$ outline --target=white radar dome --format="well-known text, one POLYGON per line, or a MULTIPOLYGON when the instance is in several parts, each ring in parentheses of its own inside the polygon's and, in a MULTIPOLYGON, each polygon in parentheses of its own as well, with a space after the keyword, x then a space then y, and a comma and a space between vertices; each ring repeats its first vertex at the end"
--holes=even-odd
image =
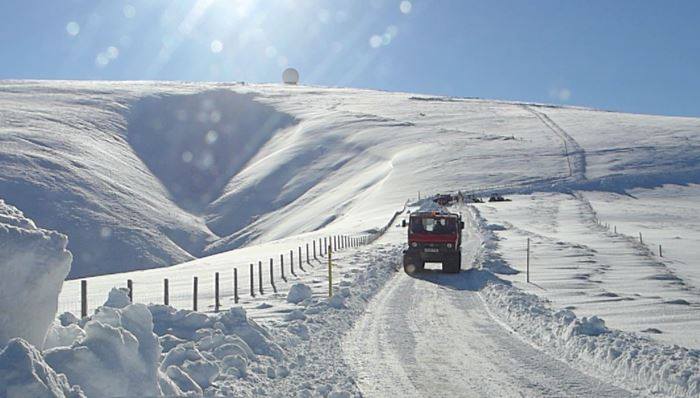
POLYGON ((299 79, 299 73, 296 69, 292 68, 288 68, 284 70, 282 77, 285 84, 292 84, 296 85, 298 83, 299 79))

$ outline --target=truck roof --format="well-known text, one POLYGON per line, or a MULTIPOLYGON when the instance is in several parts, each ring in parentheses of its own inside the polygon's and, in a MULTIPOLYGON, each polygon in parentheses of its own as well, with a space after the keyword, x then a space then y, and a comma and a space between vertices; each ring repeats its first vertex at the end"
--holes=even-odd
POLYGON ((444 211, 418 211, 420 212, 415 212, 411 213, 410 217, 452 217, 457 218, 460 216, 457 214, 444 211))

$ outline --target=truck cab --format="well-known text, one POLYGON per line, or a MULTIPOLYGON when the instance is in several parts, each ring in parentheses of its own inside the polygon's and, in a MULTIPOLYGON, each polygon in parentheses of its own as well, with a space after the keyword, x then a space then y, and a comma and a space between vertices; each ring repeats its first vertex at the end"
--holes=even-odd
POLYGON ((407 225, 408 233, 408 247, 404 252, 403 260, 404 270, 410 274, 422 271, 426 262, 441 262, 443 272, 456 273, 461 270, 461 239, 464 223, 458 214, 440 211, 431 211, 429 212, 417 212, 410 215, 407 225))

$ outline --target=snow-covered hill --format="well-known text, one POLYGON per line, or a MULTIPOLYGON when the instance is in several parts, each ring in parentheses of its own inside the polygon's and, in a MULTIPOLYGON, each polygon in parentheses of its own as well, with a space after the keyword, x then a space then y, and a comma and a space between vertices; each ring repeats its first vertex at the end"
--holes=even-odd
MULTIPOLYGON (((147 390, 152 395, 283 395, 316 396, 461 394, 475 390, 487 395, 589 396, 696 396, 699 390, 697 245, 700 227, 696 211, 700 178, 700 120, 614 113, 578 108, 347 89, 266 85, 130 82, 29 82, 0 82, 0 222, 7 230, 5 273, 7 311, 0 333, 7 343, 0 353, 0 390, 54 391, 57 396, 129 395, 147 390), (406 237, 400 221, 426 201, 406 201, 442 191, 506 192, 513 202, 454 206, 466 220, 462 258, 465 271, 452 277, 431 271, 411 276, 398 272, 406 237), (55 307, 56 288, 70 265, 64 236, 47 229, 65 233, 74 258, 71 276, 100 275, 86 279, 87 316, 80 320, 66 312, 44 330, 55 307), (370 234, 378 240, 334 253, 330 271, 324 257, 300 259, 303 245, 337 234, 370 234), (31 284, 46 286, 45 296, 19 300, 31 284), (525 281, 525 244, 531 242, 531 280, 525 281), (276 259, 297 257, 296 272, 276 259), (234 268, 239 279, 239 301, 234 300, 234 268), (259 272, 268 261, 281 274, 259 272), (163 286, 169 286, 170 306, 163 305, 163 286), (133 297, 118 289, 133 281, 133 297), (220 311, 214 312, 214 291, 220 292, 220 311), (57 268, 39 279, 34 270, 57 268), (197 296, 200 312, 190 311, 197 296), (330 272, 334 296, 328 298, 330 272)), ((58 298, 58 310, 80 315, 81 279, 65 281, 58 298)))
POLYGON ((600 188, 613 190, 670 183, 700 182, 700 123, 699 119, 623 114, 586 109, 350 89, 300 86, 130 82, 60 82, 8 81, 0 83, 0 198, 19 207, 40 225, 67 234, 74 260, 70 276, 75 277, 165 266, 242 246, 326 228, 327 233, 355 231, 382 226, 389 215, 407 199, 421 192, 468 190, 489 187, 505 191, 562 190, 569 188, 600 188))

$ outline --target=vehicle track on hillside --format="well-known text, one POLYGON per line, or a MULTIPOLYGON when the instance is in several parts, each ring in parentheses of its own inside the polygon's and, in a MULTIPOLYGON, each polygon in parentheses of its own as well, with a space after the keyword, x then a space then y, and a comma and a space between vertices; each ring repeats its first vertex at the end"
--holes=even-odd
MULTIPOLYGON (((449 396, 454 397, 489 396, 588 396, 619 397, 630 396, 630 393, 581 372, 537 349, 492 317, 478 292, 494 275, 482 270, 471 269, 455 275, 429 271, 413 276, 401 273, 387 283, 370 304, 365 314, 345 338, 343 348, 345 359, 354 371, 356 383, 365 397, 378 397, 449 396)), ((464 233, 463 262, 467 267, 478 255, 482 241, 471 221, 464 233)))
POLYGON ((569 176, 578 181, 586 180, 586 152, 578 143, 578 142, 548 116, 544 113, 534 109, 528 105, 523 105, 524 108, 535 116, 549 129, 560 138, 563 143, 565 155, 567 159, 567 163, 569 171, 569 176))

